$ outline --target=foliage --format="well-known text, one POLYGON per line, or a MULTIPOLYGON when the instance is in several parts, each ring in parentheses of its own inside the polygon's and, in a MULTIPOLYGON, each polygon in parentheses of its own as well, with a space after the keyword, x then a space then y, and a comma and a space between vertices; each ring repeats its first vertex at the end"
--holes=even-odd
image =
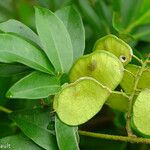
POLYGON ((1 12, 0 17, 1 21, 0 26, 0 108, 0 146, 10 144, 11 149, 31 149, 62 150, 97 149, 102 148, 108 150, 114 149, 121 150, 131 149, 148 150, 150 142, 150 126, 149 122, 150 116, 150 52, 150 24, 149 19, 150 15, 149 0, 125 0, 85 0, 81 1, 69 0, 40 0, 36 1, 14 0, 6 0, 6 2, 0 1, 1 12), (132 143, 142 143, 141 145, 132 143))

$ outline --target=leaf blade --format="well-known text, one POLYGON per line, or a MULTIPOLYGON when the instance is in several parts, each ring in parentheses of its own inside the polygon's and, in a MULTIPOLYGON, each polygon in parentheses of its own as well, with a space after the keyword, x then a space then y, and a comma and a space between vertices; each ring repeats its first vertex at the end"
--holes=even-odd
POLYGON ((66 149, 75 150, 79 150, 78 142, 77 139, 76 134, 78 133, 76 133, 78 129, 77 127, 72 127, 67 125, 60 121, 58 117, 56 115, 55 120, 55 124, 56 136, 58 145, 60 150, 68 150, 66 149))
POLYGON ((0 34, 0 53, 1 57, 0 58, 0 62, 9 63, 18 62, 40 71, 48 73, 53 73, 53 68, 49 61, 45 55, 42 51, 31 44, 25 40, 20 37, 10 34, 6 33, 4 34, 0 34))
POLYGON ((49 95, 53 95, 57 93, 60 89, 60 84, 57 78, 53 76, 39 72, 37 72, 35 71, 26 76, 19 81, 10 88, 6 95, 10 98, 18 98, 35 99, 45 98, 48 97, 49 95))
POLYGON ((23 37, 25 37, 25 38, 30 40, 34 42, 40 46, 40 41, 38 35, 35 34, 37 33, 35 33, 28 27, 24 24, 16 20, 12 19, 9 20, 5 22, 0 23, 0 30, 4 32, 8 33, 12 32, 10 33, 15 33, 23 37))
POLYGON ((29 70, 29 68, 25 66, 21 65, 11 64, 1 64, 0 62, 0 76, 3 77, 9 77, 17 74, 18 73, 24 72, 28 70, 29 70))
POLYGON ((45 109, 37 108, 36 109, 28 110, 24 110, 16 112, 13 112, 10 116, 10 118, 16 122, 18 126, 23 132, 25 135, 31 139, 37 144, 43 148, 49 150, 58 150, 56 142, 55 136, 51 134, 49 130, 48 131, 47 126, 49 123, 49 109, 45 109))
POLYGON ((65 7, 55 12, 56 15, 62 20, 68 31, 70 35, 71 41, 72 41, 74 61, 78 58, 83 55, 85 46, 85 33, 82 20, 80 15, 77 11, 73 6, 67 6, 69 7, 65 7))
POLYGON ((11 147, 11 150, 15 150, 19 148, 21 148, 21 150, 28 150, 26 149, 31 150, 44 150, 41 148, 29 139, 24 135, 23 134, 19 134, 17 135, 10 136, 0 139, 1 146, 2 145, 6 146, 8 147, 4 149, 9 150, 11 147), (7 146, 6 143, 9 143, 7 146))
POLYGON ((44 48, 44 50, 57 72, 66 73, 68 72, 73 62, 73 50, 70 37, 68 32, 62 21, 55 15, 50 10, 42 8, 36 7, 35 9, 36 21, 36 25, 37 31, 39 35, 41 42, 44 48))

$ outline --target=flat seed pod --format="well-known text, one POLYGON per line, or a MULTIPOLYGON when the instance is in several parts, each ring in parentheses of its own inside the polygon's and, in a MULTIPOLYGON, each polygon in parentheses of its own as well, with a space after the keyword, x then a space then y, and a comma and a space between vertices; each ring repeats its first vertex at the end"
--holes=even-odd
POLYGON ((70 77, 70 81, 73 82, 80 78, 80 77, 84 77, 87 76, 95 78, 98 81, 112 90, 116 88, 116 87, 121 81, 123 77, 124 69, 122 64, 116 56, 109 52, 105 51, 97 51, 87 55, 86 55, 77 60, 76 62, 71 69, 69 76, 70 77))
POLYGON ((145 136, 149 136, 150 138, 150 89, 144 89, 138 96, 133 106, 133 110, 132 125, 133 128, 142 135, 145 136))
MULTIPOLYGON (((123 89, 126 93, 131 93, 133 91, 134 83, 134 77, 135 79, 134 75, 135 77, 139 71, 139 69, 142 67, 134 65, 130 64, 128 65, 124 68, 132 73, 131 75, 129 72, 125 71, 123 78, 123 79, 120 84, 123 89)), ((138 83, 137 89, 138 88, 140 90, 147 88, 150 88, 150 68, 148 67, 147 67, 142 74, 138 83)))
POLYGON ((94 46, 93 51, 98 50, 105 50, 110 52, 117 56, 124 65, 127 65, 131 60, 133 53, 131 47, 126 43, 125 42, 114 35, 110 35, 112 34, 106 36, 102 38, 101 38, 98 40, 97 41, 94 46))
POLYGON ((59 94, 55 96, 54 103, 54 108, 60 119, 60 120, 69 125, 77 125, 82 124, 89 120, 90 119, 99 112, 105 102, 110 94, 111 91, 106 87, 105 87, 99 83, 99 82, 94 79, 90 77, 84 77, 79 79, 73 83, 65 86, 59 94))
POLYGON ((106 106, 107 105, 112 108, 123 112, 127 112, 129 105, 129 100, 127 96, 126 96, 122 93, 111 93, 111 94, 108 98, 106 102, 106 106))

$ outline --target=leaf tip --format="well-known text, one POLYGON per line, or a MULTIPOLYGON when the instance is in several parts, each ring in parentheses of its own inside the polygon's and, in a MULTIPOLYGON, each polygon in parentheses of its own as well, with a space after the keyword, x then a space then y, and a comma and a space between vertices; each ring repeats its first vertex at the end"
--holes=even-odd
POLYGON ((6 93, 6 97, 9 98, 13 98, 13 94, 9 91, 6 93))

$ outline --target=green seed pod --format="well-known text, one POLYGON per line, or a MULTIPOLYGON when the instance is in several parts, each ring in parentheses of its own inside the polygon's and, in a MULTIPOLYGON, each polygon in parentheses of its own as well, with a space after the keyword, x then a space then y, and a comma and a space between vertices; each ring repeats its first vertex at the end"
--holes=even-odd
POLYGON ((112 108, 123 112, 127 112, 129 107, 129 100, 127 96, 126 96, 122 93, 111 93, 111 94, 108 98, 106 102, 106 106, 107 105, 112 108))
POLYGON ((133 129, 139 133, 141 135, 146 137, 150 137, 150 89, 144 89, 138 96, 133 106, 133 112, 132 121, 132 125, 133 129))
MULTIPOLYGON (((133 64, 128 64, 125 68, 127 71, 128 69, 128 73, 126 70, 125 72, 122 80, 120 84, 123 90, 127 93, 131 93, 133 90, 134 86, 134 82, 136 74, 138 73, 140 68, 141 68, 140 66, 132 65, 133 64), (132 73, 129 73, 130 72, 132 73)), ((150 69, 148 66, 143 72, 138 83, 137 88, 140 90, 147 88, 150 88, 150 69)))
POLYGON ((84 123, 90 119, 99 112, 105 102, 109 96, 111 92, 108 88, 99 83, 98 81, 93 78, 89 77, 85 77, 81 78, 76 81, 75 82, 65 86, 64 87, 60 92, 59 94, 55 96, 54 100, 54 104, 53 106, 60 119, 61 120, 65 123, 69 125, 78 125, 84 123))
POLYGON ((131 61, 133 53, 131 47, 126 43, 125 42, 114 35, 110 35, 112 34, 106 36, 102 38, 101 38, 98 40, 96 42, 94 46, 93 51, 100 50, 105 50, 110 52, 117 56, 123 64, 124 65, 126 65, 131 61))
POLYGON ((109 52, 100 50, 102 51, 96 51, 88 55, 86 55, 78 59, 73 66, 70 71, 69 76, 71 82, 73 82, 80 78, 80 77, 84 77, 87 76, 95 78, 98 81, 105 86, 106 86, 112 90, 114 90, 116 87, 121 81, 123 77, 124 69, 122 64, 116 56, 109 52))

